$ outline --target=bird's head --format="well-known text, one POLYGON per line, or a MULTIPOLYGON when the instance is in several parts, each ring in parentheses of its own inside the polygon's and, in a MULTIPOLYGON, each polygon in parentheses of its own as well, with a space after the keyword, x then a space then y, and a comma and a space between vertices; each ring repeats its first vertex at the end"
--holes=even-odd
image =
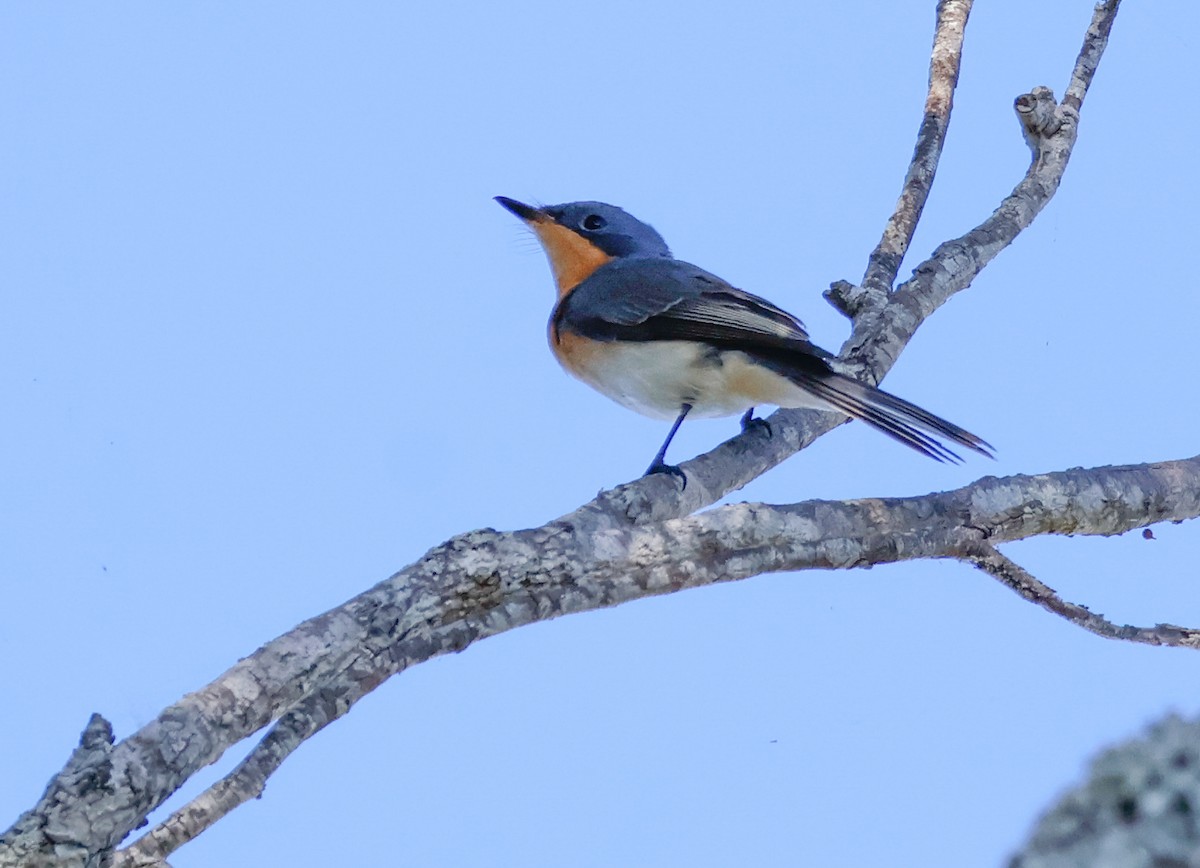
POLYGON ((599 267, 616 258, 669 257, 671 252, 658 232, 618 207, 604 203, 587 201, 540 207, 531 206, 507 197, 497 196, 496 201, 523 221, 533 230, 547 255, 560 295, 564 295, 589 276, 599 267))

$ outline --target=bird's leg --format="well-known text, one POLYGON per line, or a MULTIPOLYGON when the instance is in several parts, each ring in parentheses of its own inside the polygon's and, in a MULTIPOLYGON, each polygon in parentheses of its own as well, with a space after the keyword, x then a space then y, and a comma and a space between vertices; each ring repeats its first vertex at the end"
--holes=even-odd
POLYGON ((754 428, 764 428, 768 437, 774 436, 769 422, 766 419, 754 417, 754 407, 750 407, 743 415, 740 420, 741 431, 744 433, 754 428))
POLYGON ((669 465, 665 463, 665 455, 668 447, 680 426, 693 406, 685 402, 681 407, 680 413, 671 428, 665 440, 644 475, 659 473, 666 473, 680 478, 685 489, 687 482, 685 473, 676 465, 669 465))

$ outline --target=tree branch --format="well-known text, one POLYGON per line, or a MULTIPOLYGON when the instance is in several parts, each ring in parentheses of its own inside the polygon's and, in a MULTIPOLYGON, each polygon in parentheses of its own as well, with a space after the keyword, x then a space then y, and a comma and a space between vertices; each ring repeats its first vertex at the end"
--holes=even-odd
MULTIPOLYGON (((791 505, 735 504, 655 525, 586 534, 558 521, 537 529, 503 533, 481 530, 455 538, 375 588, 323 617, 358 626, 325 652, 349 663, 284 717, 237 769, 128 849, 119 865, 135 866, 161 859, 240 803, 260 794, 266 778, 299 743, 344 713, 373 687, 409 666, 525 624, 688 588, 742 579, 768 572, 851 568, 925 558, 985 559, 991 545, 1046 534, 1114 535, 1161 521, 1179 521, 1200 516, 1200 456, 1180 461, 981 480, 956 490, 906 498, 805 502, 791 505)), ((1162 627, 1160 643, 1198 647, 1196 631, 1162 627)), ((290 639, 285 635, 241 664, 253 665, 257 656, 290 639)), ((1151 641, 1114 627, 1109 637, 1151 641)), ((220 691, 227 674, 205 690, 220 691)), ((1059 612, 1089 630, 1095 625, 1059 612)), ((1022 594, 1049 609, 1045 600, 1022 594)))
POLYGON ((1080 108, 1095 69, 1101 58, 1121 0, 1107 0, 1097 5, 1072 75, 1068 99, 1055 106, 1051 89, 1040 86, 1017 98, 1014 104, 1026 140, 1031 146, 1032 160, 1025 176, 985 221, 961 237, 939 245, 930 258, 916 267, 912 277, 896 290, 882 310, 865 309, 854 322, 854 331, 841 352, 849 370, 876 383, 888 371, 923 321, 954 294, 968 287, 981 270, 1032 222, 1058 190, 1076 141, 1080 108))
POLYGON ((1200 631, 1168 624, 1161 624, 1148 628, 1125 625, 1119 626, 1083 606, 1065 601, 1051 588, 990 545, 979 543, 968 546, 960 557, 995 578, 1025 599, 1101 637, 1159 646, 1200 648, 1200 631))
POLYGON ((843 301, 842 311, 852 318, 872 294, 874 306, 881 306, 890 292, 913 235, 932 186, 948 128, 960 67, 965 30, 973 0, 940 0, 937 10, 937 20, 930 62, 928 91, 925 106, 925 114, 919 129, 912 159, 894 212, 886 225, 879 243, 870 256, 861 286, 861 294, 841 296, 830 295, 831 300, 843 301))
POLYGON ((104 803, 84 806, 79 811, 78 796, 82 793, 112 793, 123 782, 119 779, 113 780, 111 758, 113 735, 111 724, 98 714, 93 714, 84 729, 78 746, 73 752, 63 770, 51 780, 38 803, 0 837, 0 865, 35 866, 54 864, 60 860, 65 864, 100 865, 98 853, 115 847, 129 830, 122 831, 119 836, 103 823, 104 803), (97 841, 97 832, 104 837, 97 841))
POLYGON ((1085 40, 1077 59, 1063 102, 1077 113, 1081 108, 1108 41, 1115 19, 1120 0, 1101 0, 1095 7, 1092 21, 1085 36, 1085 40))
POLYGON ((127 847, 116 853, 112 868, 153 868, 164 865, 166 857, 196 837, 241 804, 262 795, 267 780, 302 743, 348 711, 351 706, 382 682, 376 666, 358 666, 345 672, 327 687, 305 698, 285 713, 234 770, 127 847))

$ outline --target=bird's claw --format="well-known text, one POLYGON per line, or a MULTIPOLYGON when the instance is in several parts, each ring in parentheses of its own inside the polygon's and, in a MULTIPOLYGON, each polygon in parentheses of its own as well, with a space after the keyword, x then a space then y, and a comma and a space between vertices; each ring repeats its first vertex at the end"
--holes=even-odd
POLYGON ((681 479, 682 488, 686 490, 687 482, 686 473, 677 465, 670 465, 661 460, 656 460, 646 471, 644 476, 648 476, 654 474, 667 474, 681 479))
POLYGON ((773 430, 768 420, 754 416, 754 408, 752 407, 745 412, 740 420, 741 431, 744 433, 756 428, 765 430, 768 438, 773 437, 773 430))

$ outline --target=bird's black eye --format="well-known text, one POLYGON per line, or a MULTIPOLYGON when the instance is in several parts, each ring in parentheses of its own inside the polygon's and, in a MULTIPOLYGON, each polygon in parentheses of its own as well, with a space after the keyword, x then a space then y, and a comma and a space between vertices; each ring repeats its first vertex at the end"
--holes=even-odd
POLYGON ((581 227, 588 231, 597 231, 605 227, 607 222, 602 216, 595 214, 588 214, 581 222, 581 227))

